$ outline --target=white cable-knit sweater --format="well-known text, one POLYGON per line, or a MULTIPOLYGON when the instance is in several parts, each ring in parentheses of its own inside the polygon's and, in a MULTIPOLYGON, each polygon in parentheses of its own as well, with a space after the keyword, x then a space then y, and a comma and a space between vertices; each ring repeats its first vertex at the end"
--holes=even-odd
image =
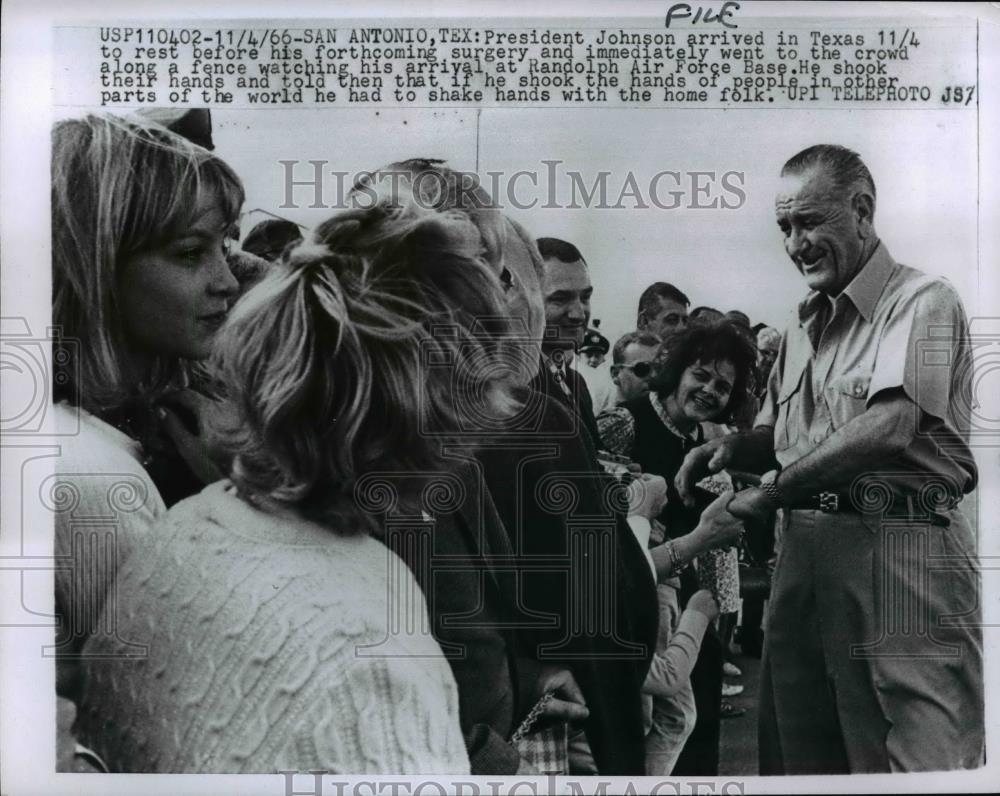
POLYGON ((129 556, 105 605, 104 621, 116 610, 116 632, 93 635, 84 648, 84 691, 78 715, 78 738, 102 756, 112 771, 250 773, 324 769, 336 773, 467 773, 469 766, 459 725, 457 693, 451 671, 429 631, 423 597, 405 564, 379 542, 367 536, 342 537, 318 525, 283 514, 264 513, 240 499, 231 484, 222 481, 174 507, 129 556), (148 646, 146 657, 136 657, 136 644, 148 646))

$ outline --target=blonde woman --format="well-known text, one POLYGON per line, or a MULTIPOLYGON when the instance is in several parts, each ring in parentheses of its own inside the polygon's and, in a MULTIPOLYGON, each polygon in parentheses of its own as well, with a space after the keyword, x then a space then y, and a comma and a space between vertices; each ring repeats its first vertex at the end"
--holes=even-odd
MULTIPOLYGON (((53 321, 60 335, 53 350, 55 418, 63 449, 45 497, 55 513, 56 611, 60 621, 57 642, 57 691, 72 701, 80 694, 78 659, 86 638, 98 628, 97 620, 118 566, 126 557, 130 547, 165 510, 161 488, 195 480, 177 454, 158 415, 167 411, 162 401, 184 384, 185 363, 206 357, 237 287, 224 259, 227 237, 244 200, 241 181, 222 160, 157 125, 100 115, 56 123, 52 136, 53 321)), ((64 765, 72 748, 65 733, 60 733, 60 762, 64 765)), ((61 701, 60 720, 65 724, 72 720, 72 709, 61 701)), ((113 622, 100 631, 115 634, 113 622)))
MULTIPOLYGON (((400 559, 372 535, 374 517, 357 492, 364 476, 374 473, 439 473, 451 468, 439 445, 459 426, 450 368, 425 369, 424 361, 457 361, 461 351, 489 362, 499 351, 493 339, 475 328, 474 318, 499 316, 500 286, 480 257, 479 235, 468 221, 407 205, 359 213, 338 220, 340 233, 377 234, 380 245, 372 249, 316 244, 300 246, 237 304, 219 339, 215 363, 226 397, 218 433, 233 457, 232 477, 173 507, 151 536, 142 556, 132 557, 117 581, 119 638, 139 638, 149 646, 149 657, 124 661, 122 640, 96 635, 88 645, 81 736, 116 771, 253 773, 322 769, 343 773, 468 773, 469 763, 459 721, 458 693, 448 665, 427 626, 426 605, 413 576, 400 559)), ((421 490, 400 487, 394 499, 401 513, 420 518, 421 490)), ((502 383, 484 385, 487 400, 502 412, 509 401, 502 383)))

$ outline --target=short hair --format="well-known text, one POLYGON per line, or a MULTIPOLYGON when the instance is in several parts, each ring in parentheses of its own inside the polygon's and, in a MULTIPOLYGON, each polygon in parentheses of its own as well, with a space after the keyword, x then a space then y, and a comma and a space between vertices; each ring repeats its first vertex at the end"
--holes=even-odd
POLYGON ((831 144, 817 144, 801 151, 788 160, 781 169, 781 176, 792 175, 801 175, 813 168, 821 169, 829 177, 838 191, 845 196, 860 186, 869 191, 874 202, 876 195, 875 183, 869 170, 858 154, 843 146, 831 144))
POLYGON ((773 344, 780 344, 781 337, 781 333, 777 330, 771 327, 765 326, 759 330, 756 337, 757 343, 757 347, 760 348, 766 343, 773 344))
POLYGON ((735 377, 729 401, 713 422, 726 423, 731 421, 743 408, 749 399, 756 361, 756 352, 752 343, 731 323, 722 322, 714 324, 690 327, 672 338, 665 359, 650 384, 651 388, 661 399, 669 396, 676 390, 686 369, 699 361, 707 363, 727 361, 734 365, 735 377))
POLYGON ((293 506, 302 514, 347 533, 364 531, 372 520, 355 507, 354 490, 360 477, 369 473, 434 472, 450 465, 441 444, 461 437, 464 404, 473 392, 479 410, 487 400, 498 425, 516 408, 503 380, 510 368, 497 367, 504 354, 502 337, 478 321, 502 316, 503 296, 500 282, 483 257, 481 234, 466 216, 420 208, 412 202, 344 212, 319 225, 311 242, 297 247, 235 306, 217 341, 215 359, 231 410, 217 422, 219 438, 233 458, 232 478, 242 491, 293 506))
POLYGON ((644 346, 658 347, 662 345, 662 341, 659 336, 649 332, 643 331, 631 331, 621 336, 614 345, 612 351, 612 360, 614 364, 621 364, 624 359, 626 349, 629 345, 636 344, 644 346))
POLYGON ((739 310, 731 310, 725 313, 724 318, 731 323, 744 327, 747 331, 751 330, 751 322, 749 316, 745 313, 739 310))
MULTIPOLYGON (((228 165, 206 150, 148 120, 127 120, 108 115, 89 115, 81 119, 60 121, 52 131, 52 218, 53 320, 66 340, 79 341, 75 359, 70 369, 53 371, 55 400, 67 400, 99 415, 163 387, 185 367, 177 357, 156 356, 147 372, 137 375, 138 383, 125 381, 126 342, 118 286, 121 267, 133 256, 171 238, 193 222, 199 192, 206 188, 216 194, 225 224, 235 223, 245 196, 241 181, 228 165)), ((53 361, 65 360, 65 351, 53 361)))
POLYGON ((298 224, 288 220, 271 218, 263 220, 254 226, 243 241, 241 245, 242 250, 256 256, 272 262, 276 261, 289 246, 303 240, 303 234, 298 224))
POLYGON ((714 308, 705 306, 700 306, 689 312, 689 326, 706 325, 712 325, 717 323, 724 319, 724 314, 720 311, 714 308))
POLYGON ((693 309, 689 312, 689 317, 697 318, 707 314, 708 315, 718 316, 719 319, 724 315, 721 311, 713 307, 704 306, 700 306, 693 309))
POLYGON ((564 263, 582 262, 586 266, 586 260, 575 245, 561 239, 549 237, 540 237, 536 241, 537 246, 543 260, 554 259, 564 263))
POLYGON ((687 308, 690 304, 690 300, 682 291, 670 283, 662 282, 655 282, 647 287, 640 296, 638 307, 638 314, 641 318, 647 311, 659 309, 662 300, 668 300, 681 304, 687 308))

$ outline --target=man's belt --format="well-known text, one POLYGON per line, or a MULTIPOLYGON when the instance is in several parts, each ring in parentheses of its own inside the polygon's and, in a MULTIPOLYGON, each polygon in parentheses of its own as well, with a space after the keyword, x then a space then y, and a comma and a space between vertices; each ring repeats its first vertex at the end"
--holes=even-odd
MULTIPOLYGON (((810 510, 825 513, 877 513, 889 518, 910 519, 917 521, 926 521, 941 527, 948 527, 951 521, 947 516, 936 511, 930 511, 920 508, 915 497, 895 496, 891 503, 874 511, 867 511, 856 506, 848 493, 827 491, 811 495, 786 507, 791 510, 810 510)), ((943 506, 945 510, 955 506, 943 506)))

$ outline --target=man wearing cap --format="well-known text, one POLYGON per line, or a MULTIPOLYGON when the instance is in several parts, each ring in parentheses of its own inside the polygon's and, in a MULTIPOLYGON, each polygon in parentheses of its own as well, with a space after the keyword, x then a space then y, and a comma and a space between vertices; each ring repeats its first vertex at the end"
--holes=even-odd
POLYGON ((610 343, 596 328, 600 321, 594 320, 594 328, 588 329, 584 336, 583 342, 578 351, 589 368, 596 370, 602 365, 610 348, 610 343))
MULTIPOLYGON (((612 374, 608 367, 602 367, 610 348, 610 343, 595 327, 587 330, 583 342, 578 350, 578 356, 574 361, 574 366, 586 382, 592 401, 594 416, 616 405, 617 390, 612 378, 612 374)), ((599 322, 595 320, 593 325, 597 326, 599 322)))
POLYGON ((977 470, 968 445, 969 347, 967 321, 959 298, 948 283, 895 262, 874 230, 875 185, 859 155, 840 146, 818 145, 800 152, 785 164, 775 210, 786 250, 811 289, 785 332, 755 429, 691 450, 676 479, 683 497, 702 472, 726 468, 767 470, 760 487, 740 492, 729 505, 732 513, 749 518, 784 508, 783 543, 774 576, 762 666, 759 742, 760 774, 874 773, 974 768, 984 762, 984 720, 980 592, 974 534, 957 504, 976 484, 977 470))

